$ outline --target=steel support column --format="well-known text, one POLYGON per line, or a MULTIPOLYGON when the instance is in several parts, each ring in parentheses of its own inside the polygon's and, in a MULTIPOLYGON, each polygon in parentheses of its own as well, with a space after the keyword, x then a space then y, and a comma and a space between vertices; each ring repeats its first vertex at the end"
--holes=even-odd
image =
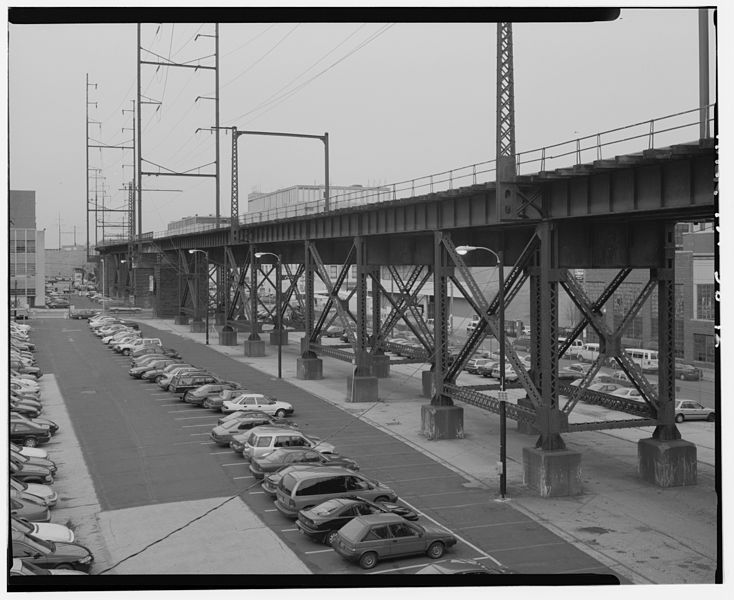
POLYGON ((434 387, 431 400, 431 406, 450 406, 454 404, 451 398, 444 394, 443 387, 444 377, 448 368, 448 344, 449 340, 448 327, 449 312, 448 289, 448 281, 454 270, 444 246, 443 241, 449 234, 437 230, 434 234, 434 333, 435 347, 433 364, 434 378, 434 387))
POLYGON ((260 340, 259 332, 258 311, 258 268, 254 257, 255 249, 255 245, 250 243, 249 248, 250 285, 250 296, 249 300, 250 308, 250 333, 247 340, 256 341, 260 340))

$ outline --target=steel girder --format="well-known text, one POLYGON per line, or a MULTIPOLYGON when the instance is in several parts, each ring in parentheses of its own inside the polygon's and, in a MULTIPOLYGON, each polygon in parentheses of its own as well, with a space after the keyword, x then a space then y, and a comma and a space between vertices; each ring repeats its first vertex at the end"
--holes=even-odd
MULTIPOLYGON (((245 309, 247 305, 245 292, 249 289, 247 281, 247 276, 250 266, 250 256, 249 251, 245 256, 243 264, 239 266, 230 245, 226 249, 227 262, 230 272, 230 276, 227 281, 227 288, 226 293, 231 295, 226 318, 227 322, 233 320, 237 314, 245 314, 245 309), (232 284, 234 284, 234 290, 232 290, 232 284)), ((248 315, 250 310, 247 310, 248 315)))
POLYGON ((419 293, 432 274, 430 267, 426 267, 425 273, 423 265, 417 265, 412 268, 406 281, 403 281, 396 269, 391 266, 389 268, 391 275, 398 286, 400 297, 397 302, 392 298, 392 294, 383 288, 383 294, 388 300, 393 307, 381 327, 378 335, 377 346, 384 344, 386 338, 396 325, 400 318, 406 319, 406 323, 410 328, 411 326, 405 316, 405 312, 409 304, 413 305, 417 303, 417 297, 419 293), (424 274, 418 282, 418 280, 422 273, 424 274))
POLYGON ((258 296, 257 292, 258 284, 258 270, 255 259, 255 244, 249 244, 250 297, 249 301, 250 317, 249 321, 250 327, 250 333, 247 340, 254 341, 260 341, 259 333, 258 310, 258 296))
MULTIPOLYGON (((434 340, 433 336, 423 316, 417 307, 417 294, 424 284, 422 282, 412 295, 410 289, 405 284, 396 268, 390 264, 389 269, 391 276, 396 282, 399 290, 401 294, 405 299, 403 310, 399 311, 401 317, 424 347, 431 353, 433 352, 434 340), (404 309, 407 309, 412 318, 412 322, 407 316, 404 309)), ((425 282, 430 275, 430 266, 426 272, 427 277, 423 281, 425 282)))

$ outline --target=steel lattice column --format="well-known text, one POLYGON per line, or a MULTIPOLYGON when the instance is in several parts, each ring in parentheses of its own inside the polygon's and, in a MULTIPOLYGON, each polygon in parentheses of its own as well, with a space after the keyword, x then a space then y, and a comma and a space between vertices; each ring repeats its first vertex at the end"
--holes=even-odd
POLYGON ((372 304, 372 310, 371 345, 375 354, 383 354, 377 342, 380 330, 381 318, 381 303, 380 280, 380 267, 373 267, 370 271, 371 278, 372 304))
POLYGON ((315 357, 314 353, 310 351, 308 344, 312 338, 314 330, 314 290, 315 268, 314 261, 309 248, 309 241, 304 242, 304 252, 305 304, 304 316, 305 328, 305 338, 307 346, 303 352, 303 358, 315 357))
POLYGON ((651 275, 657 279, 658 291, 658 407, 657 415, 658 423, 653 434, 653 438, 660 441, 678 440, 682 438, 675 424, 674 418, 675 398, 675 369, 674 356, 675 342, 674 335, 675 313, 675 285, 674 276, 675 260, 674 227, 669 225, 665 230, 664 267, 653 271, 651 275))
MULTIPOLYGON (((361 237, 357 237, 354 241, 356 252, 356 294, 357 298, 356 321, 356 343, 355 348, 356 370, 355 375, 360 376, 366 376, 370 374, 370 366, 367 348, 367 284, 368 268, 366 264, 366 251, 365 240, 361 237)), ((342 301, 337 297, 334 301, 339 302, 342 301)))
POLYGON ((449 316, 448 285, 449 276, 453 274, 453 266, 449 266, 450 260, 442 241, 447 234, 437 230, 434 234, 434 334, 435 343, 434 362, 434 388, 431 400, 431 405, 453 405, 452 400, 443 393, 443 384, 448 365, 448 320, 449 316))
POLYGON ((536 426, 540 434, 535 446, 545 451, 565 449, 565 444, 560 434, 567 422, 567 416, 559 410, 558 399, 558 274, 556 260, 554 228, 549 222, 538 224, 538 233, 540 240, 538 282, 537 297, 537 308, 540 314, 535 316, 540 326, 538 344, 540 370, 538 374, 538 386, 542 397, 543 405, 538 408, 536 426))
POLYGON ((258 268, 255 257, 255 245, 250 243, 249 248, 250 287, 250 332, 248 339, 252 341, 260 340, 259 332, 258 311, 258 268))

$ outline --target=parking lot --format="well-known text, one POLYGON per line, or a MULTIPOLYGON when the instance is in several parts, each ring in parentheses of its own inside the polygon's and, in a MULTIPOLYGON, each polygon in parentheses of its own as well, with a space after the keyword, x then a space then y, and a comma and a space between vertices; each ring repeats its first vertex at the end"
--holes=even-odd
MULTIPOLYGON (((98 497, 102 514, 159 504, 195 502, 238 495, 262 522, 314 573, 364 573, 360 567, 343 561, 334 551, 299 534, 293 522, 279 514, 270 498, 258 487, 241 456, 208 441, 209 432, 221 414, 183 403, 179 397, 128 376, 129 359, 113 353, 89 332, 86 322, 50 319, 35 321, 37 336, 44 341, 38 357, 56 377, 98 497)), ((361 472, 394 488, 402 501, 420 513, 421 520, 434 521, 451 530, 461 541, 447 556, 502 564, 519 573, 610 573, 607 568, 508 505, 494 502, 487 491, 416 449, 283 380, 277 380, 202 345, 143 325, 143 335, 154 334, 193 364, 204 366, 225 378, 241 381, 251 388, 290 402, 297 408, 293 418, 302 429, 334 444, 339 452, 359 460, 361 472)), ((426 556, 381 562, 371 573, 411 573, 428 562, 426 556)), ((127 573, 124 563, 113 572, 127 573)), ((120 555, 110 547, 109 554, 116 559, 120 555)))

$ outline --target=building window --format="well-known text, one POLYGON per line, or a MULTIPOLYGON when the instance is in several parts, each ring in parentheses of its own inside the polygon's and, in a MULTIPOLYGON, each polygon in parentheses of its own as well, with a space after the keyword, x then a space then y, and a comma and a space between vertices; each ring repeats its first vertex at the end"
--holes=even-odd
POLYGON ((697 334, 693 334, 694 348, 694 360, 704 362, 713 363, 715 359, 714 342, 714 335, 697 334))
POLYGON ((329 276, 332 280, 336 279, 336 278, 338 274, 338 266, 336 265, 330 265, 329 268, 330 271, 329 276))
POLYGON ((714 284, 698 284, 696 287, 697 313, 696 318, 700 320, 714 320, 714 284))
MULTIPOLYGON (((641 341, 642 339, 642 317, 636 316, 629 322, 625 330, 622 332, 622 336, 626 338, 635 338, 641 341)), ((614 313, 614 326, 615 330, 619 328, 623 320, 625 315, 618 313, 614 313)))

